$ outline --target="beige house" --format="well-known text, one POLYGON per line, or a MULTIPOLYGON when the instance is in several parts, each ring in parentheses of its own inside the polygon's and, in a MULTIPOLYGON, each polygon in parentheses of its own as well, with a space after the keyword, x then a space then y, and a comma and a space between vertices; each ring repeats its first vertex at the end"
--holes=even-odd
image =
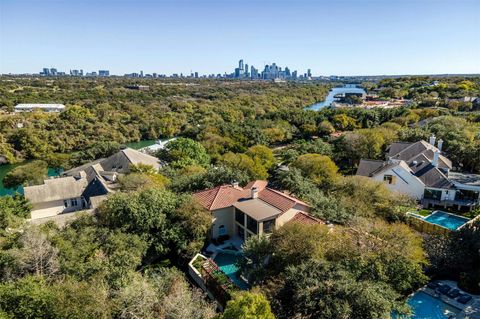
POLYGON ((309 205, 297 199, 286 194, 267 187, 267 181, 258 181, 250 182, 244 189, 236 184, 219 186, 214 188, 198 192, 193 195, 202 205, 212 213, 212 220, 211 237, 215 239, 220 237, 237 238, 244 240, 251 236, 267 234, 289 222, 295 220, 304 223, 324 223, 319 220, 309 215, 310 207, 309 205))
POLYGON ((117 176, 124 174, 129 173, 131 166, 141 164, 149 165, 158 170, 163 166, 162 162, 157 158, 129 148, 120 151, 105 159, 101 159, 64 172, 62 177, 54 178, 45 180, 44 184, 40 185, 24 187, 24 197, 32 203, 31 219, 36 219, 53 216, 63 213, 71 212, 88 209, 95 209, 106 197, 110 193, 115 192, 118 188, 117 176))

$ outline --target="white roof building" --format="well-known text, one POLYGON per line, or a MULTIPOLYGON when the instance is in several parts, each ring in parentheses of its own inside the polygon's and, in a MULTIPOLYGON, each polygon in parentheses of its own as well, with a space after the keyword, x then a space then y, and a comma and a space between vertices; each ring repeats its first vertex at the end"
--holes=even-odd
POLYGON ((30 104, 20 104, 16 105, 14 109, 15 109, 16 112, 30 112, 34 110, 42 110, 46 112, 60 112, 64 110, 65 109, 65 105, 61 104, 39 104, 34 103, 30 104))

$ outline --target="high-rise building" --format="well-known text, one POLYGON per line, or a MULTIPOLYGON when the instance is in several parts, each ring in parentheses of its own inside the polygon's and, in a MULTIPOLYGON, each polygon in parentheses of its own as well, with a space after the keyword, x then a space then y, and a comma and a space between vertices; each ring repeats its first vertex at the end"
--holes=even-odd
POLYGON ((242 72, 244 69, 244 63, 242 58, 240 61, 239 59, 239 68, 242 72))
POLYGON ((142 69, 140 72, 140 77, 144 77, 144 73, 142 69))
POLYGON ((57 75, 57 69, 55 68, 51 68, 50 71, 50 75, 54 76, 57 75))
POLYGON ((99 76, 104 77, 108 77, 109 75, 109 70, 99 70, 98 72, 99 76))
POLYGON ((40 73, 45 76, 49 76, 50 74, 50 69, 48 68, 43 68, 43 71, 40 73))
POLYGON ((311 71, 311 69, 308 69, 307 72, 307 76, 310 77, 312 76, 311 71))
POLYGON ((258 78, 258 69, 257 69, 253 66, 251 66, 250 75, 251 78, 254 79, 258 78))
POLYGON ((198 78, 199 77, 199 73, 197 72, 194 73, 195 78, 198 78))

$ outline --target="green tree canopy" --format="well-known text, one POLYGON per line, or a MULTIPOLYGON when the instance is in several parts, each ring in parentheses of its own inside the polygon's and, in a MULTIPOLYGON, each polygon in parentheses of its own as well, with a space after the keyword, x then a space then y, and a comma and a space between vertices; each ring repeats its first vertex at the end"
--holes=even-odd
POLYGON ((274 319, 275 317, 271 311, 270 306, 267 299, 261 293, 249 292, 241 292, 234 295, 233 299, 228 302, 225 311, 222 316, 223 319, 274 319))
POLYGON ((20 186, 28 186, 42 184, 48 173, 48 166, 46 162, 40 160, 36 160, 26 164, 16 167, 6 175, 3 181, 4 186, 8 188, 16 188, 20 186))

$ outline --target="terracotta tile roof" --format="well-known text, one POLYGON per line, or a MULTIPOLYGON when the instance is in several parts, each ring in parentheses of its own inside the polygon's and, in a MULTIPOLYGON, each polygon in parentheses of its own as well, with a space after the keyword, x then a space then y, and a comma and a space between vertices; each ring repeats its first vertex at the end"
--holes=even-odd
POLYGON ((231 206, 241 198, 246 198, 250 196, 250 191, 243 189, 239 187, 235 187, 231 185, 225 185, 201 191, 194 193, 193 196, 195 198, 200 202, 200 204, 209 210, 214 210, 223 208, 231 206))
POLYGON ((245 189, 250 189, 254 187, 255 187, 260 191, 266 188, 268 181, 262 180, 256 180, 248 183, 245 187, 245 189))
POLYGON ((269 204, 275 207, 283 212, 285 212, 292 208, 297 204, 305 205, 305 206, 309 207, 309 205, 299 200, 289 196, 284 193, 269 188, 265 188, 264 190, 259 192, 259 198, 269 204))
POLYGON ((259 191, 258 196, 259 199, 276 208, 283 212, 285 212, 292 208, 297 204, 303 205, 309 207, 309 205, 297 199, 286 194, 266 187, 268 182, 258 180, 250 182, 245 188, 231 185, 225 185, 197 192, 193 194, 193 197, 197 199, 203 206, 209 210, 215 210, 231 206, 241 199, 247 199, 251 197, 251 187, 257 187, 259 191))
POLYGON ((299 212, 288 222, 293 222, 302 224, 306 225, 321 224, 326 224, 323 221, 305 213, 299 212))

